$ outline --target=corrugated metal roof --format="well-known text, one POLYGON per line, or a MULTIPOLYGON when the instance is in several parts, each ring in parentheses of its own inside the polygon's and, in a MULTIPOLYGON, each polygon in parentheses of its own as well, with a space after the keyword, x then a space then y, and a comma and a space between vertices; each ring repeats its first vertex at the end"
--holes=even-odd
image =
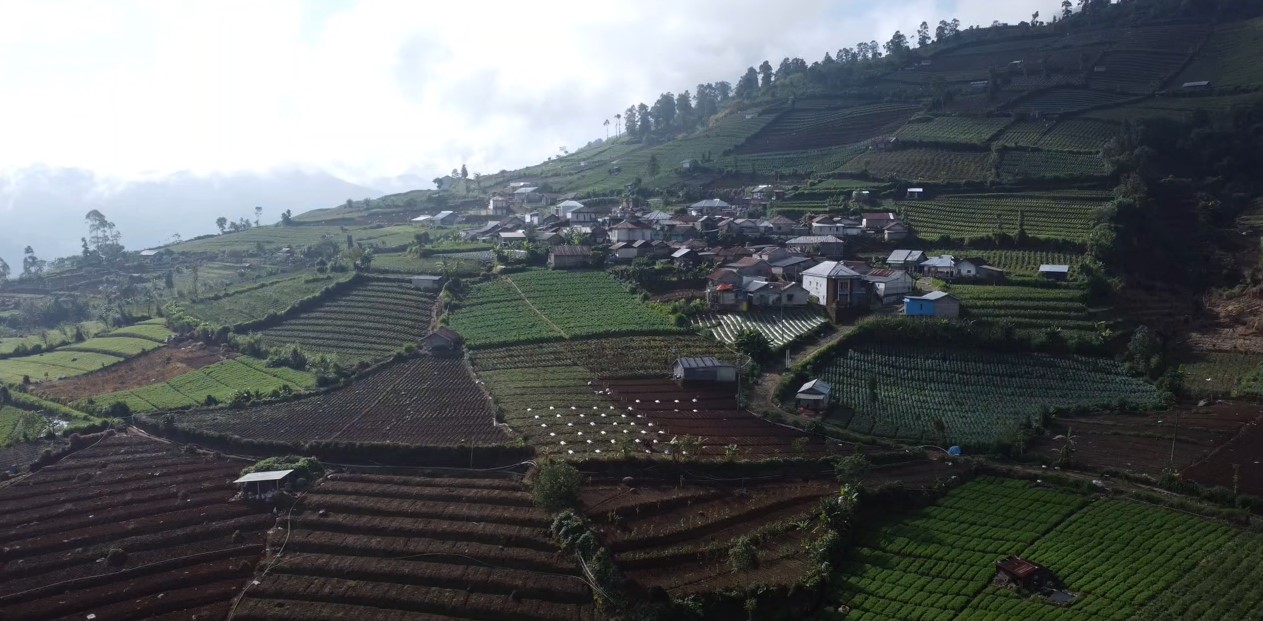
POLYGON ((278 481, 284 478, 293 472, 293 468, 288 470, 256 472, 245 475, 233 482, 235 483, 244 483, 270 481, 278 481))
POLYGON ((845 243, 834 235, 824 235, 822 236, 803 236, 794 238, 788 241, 786 245, 810 245, 826 243, 845 243))
POLYGON ((1068 273, 1070 269, 1070 265, 1064 265, 1044 264, 1039 267, 1038 273, 1043 273, 1047 272, 1052 273, 1068 273))
POLYGON ((818 276, 830 278, 860 278, 860 274, 842 263, 834 261, 825 261, 803 272, 803 276, 818 276))
POLYGON ((831 388, 827 383, 819 379, 814 379, 804 383, 798 392, 800 393, 813 391, 827 394, 831 388))
POLYGON ((678 359, 677 364, 682 367, 687 369, 696 368, 709 368, 730 367, 734 365, 721 362, 713 357, 685 357, 678 359))
POLYGON ((554 247, 551 251, 554 256, 591 257, 591 249, 584 246, 562 245, 554 247))

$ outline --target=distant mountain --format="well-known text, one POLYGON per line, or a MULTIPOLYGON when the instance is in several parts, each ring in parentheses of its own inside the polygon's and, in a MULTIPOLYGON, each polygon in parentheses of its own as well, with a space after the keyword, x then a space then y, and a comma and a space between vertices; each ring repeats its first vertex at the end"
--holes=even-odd
POLYGON ((262 221, 275 223, 285 209, 292 209, 295 214, 315 208, 329 207, 351 199, 376 198, 383 193, 321 172, 286 171, 205 175, 182 173, 131 182, 102 177, 81 169, 35 166, 0 175, 0 254, 11 266, 15 276, 20 270, 23 247, 30 244, 41 258, 47 259, 79 253, 79 238, 87 235, 84 214, 96 208, 117 225, 127 249, 137 250, 166 243, 175 233, 187 238, 216 231, 215 220, 219 215, 234 220, 244 217, 255 220, 254 206, 263 206, 262 221))

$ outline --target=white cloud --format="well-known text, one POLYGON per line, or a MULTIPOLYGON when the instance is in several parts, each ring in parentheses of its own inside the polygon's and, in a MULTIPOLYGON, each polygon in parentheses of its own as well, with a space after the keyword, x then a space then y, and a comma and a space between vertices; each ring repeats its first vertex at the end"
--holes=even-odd
POLYGON ((604 134, 602 121, 633 103, 714 80, 734 80, 746 66, 791 55, 812 60, 862 39, 886 40, 896 27, 911 36, 918 23, 959 16, 964 24, 1022 20, 1036 9, 1052 11, 1056 0, 1014 0, 999 6, 983 0, 888 0, 884 2, 789 0, 776 3, 754 0, 636 0, 527 2, 487 0, 444 2, 248 0, 78 2, 11 0, 0 6, 0 56, 17 62, 0 63, 0 134, 5 140, 0 169, 41 162, 130 177, 144 172, 257 170, 289 166, 329 169, 356 180, 415 171, 428 179, 466 161, 472 170, 492 171, 527 164, 604 134))

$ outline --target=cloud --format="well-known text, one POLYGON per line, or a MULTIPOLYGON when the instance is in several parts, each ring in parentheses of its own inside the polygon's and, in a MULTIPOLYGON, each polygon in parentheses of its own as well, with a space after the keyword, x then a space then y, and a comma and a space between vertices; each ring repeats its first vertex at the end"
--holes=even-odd
POLYGON ((4 84, 0 132, 6 139, 0 168, 25 166, 35 162, 84 168, 120 176, 181 170, 216 172, 298 167, 332 170, 354 181, 412 172, 427 179, 467 162, 471 170, 492 171, 526 165, 604 135, 603 121, 636 101, 652 102, 660 92, 693 89, 698 82, 735 79, 748 66, 793 55, 812 61, 859 40, 885 40, 897 28, 910 35, 920 22, 959 17, 966 24, 1025 20, 1033 10, 1054 10, 1055 0, 1013 0, 1001 6, 981 0, 888 0, 884 2, 791 0, 771 4, 760 0, 634 0, 526 2, 493 0, 435 3, 378 0, 353 2, 281 0, 123 0, 108 3, 50 0, 10 0, 0 12, 0 56, 28 60, 0 65, 0 84, 4 84))

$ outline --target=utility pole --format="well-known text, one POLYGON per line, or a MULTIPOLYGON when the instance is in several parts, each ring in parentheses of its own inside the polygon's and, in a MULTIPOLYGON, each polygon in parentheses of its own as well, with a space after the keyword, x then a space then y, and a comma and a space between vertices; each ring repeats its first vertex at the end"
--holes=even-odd
POLYGON ((1174 458, 1175 454, 1176 442, 1178 435, 1179 415, 1179 411, 1177 408, 1175 412, 1176 415, 1173 430, 1169 460, 1169 468, 1174 476, 1175 470, 1174 458))

